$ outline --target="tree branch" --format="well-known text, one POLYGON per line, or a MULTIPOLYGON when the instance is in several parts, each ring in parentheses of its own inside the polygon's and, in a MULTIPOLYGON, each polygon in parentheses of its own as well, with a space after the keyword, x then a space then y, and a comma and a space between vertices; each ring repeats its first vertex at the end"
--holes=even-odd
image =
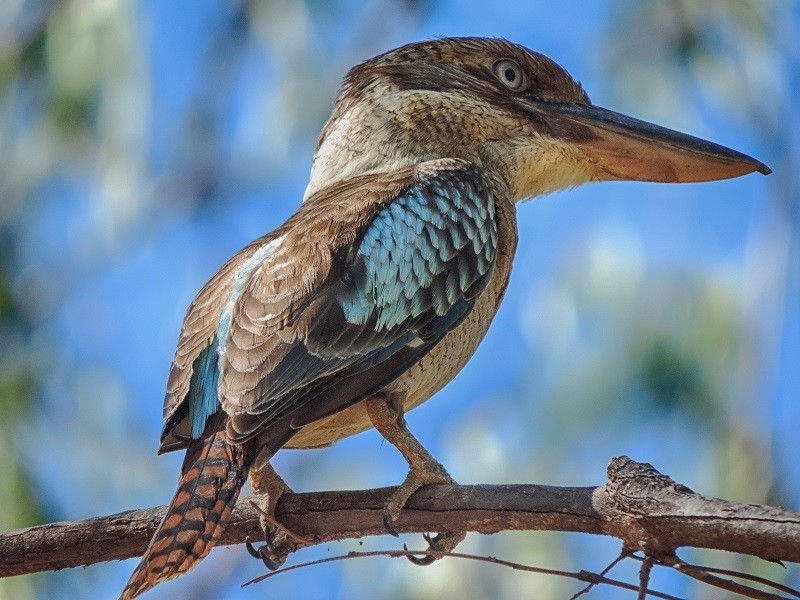
MULTIPOLYGON (((600 487, 558 487, 535 485, 430 485, 412 496, 395 526, 401 532, 448 531, 472 531, 488 534, 506 530, 537 530, 582 532, 619 537, 627 550, 640 550, 651 556, 672 556, 678 547, 688 546, 732 551, 774 561, 800 562, 800 513, 773 507, 736 503, 699 495, 656 471, 652 466, 623 457, 612 459, 608 469, 608 481, 600 487)), ((167 508, 162 506, 80 521, 63 522, 0 533, 0 577, 80 566, 141 555, 167 508)), ((281 523, 313 545, 343 539, 386 534, 383 524, 383 504, 395 488, 383 488, 374 490, 285 494, 277 505, 276 516, 281 523)), ((240 501, 219 544, 242 544, 248 536, 258 540, 262 535, 257 512, 246 500, 240 501)))

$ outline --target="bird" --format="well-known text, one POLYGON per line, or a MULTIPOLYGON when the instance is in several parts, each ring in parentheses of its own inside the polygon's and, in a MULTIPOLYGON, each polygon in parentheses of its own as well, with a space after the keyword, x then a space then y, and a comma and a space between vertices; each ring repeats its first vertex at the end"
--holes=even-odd
MULTIPOLYGON (((518 238, 516 211, 519 201, 594 181, 703 182, 772 171, 762 162, 725 147, 595 106, 581 85, 552 59, 504 39, 465 37, 411 43, 367 60, 348 71, 316 146, 308 186, 297 211, 281 226, 249 244, 222 266, 197 295, 186 313, 168 378, 159 453, 185 449, 177 492, 120 598, 128 600, 195 567, 219 540, 247 477, 263 514, 264 546, 248 548, 274 570, 297 545, 274 521, 275 503, 290 489, 269 463, 280 448, 319 448, 373 427, 401 452, 410 467, 406 478, 384 504, 384 523, 390 534, 408 498, 424 484, 455 483, 446 470, 409 431, 403 415, 434 395, 468 362, 486 332, 506 291, 518 238)), ((443 532, 426 538, 437 559, 464 540, 464 532, 443 532)))

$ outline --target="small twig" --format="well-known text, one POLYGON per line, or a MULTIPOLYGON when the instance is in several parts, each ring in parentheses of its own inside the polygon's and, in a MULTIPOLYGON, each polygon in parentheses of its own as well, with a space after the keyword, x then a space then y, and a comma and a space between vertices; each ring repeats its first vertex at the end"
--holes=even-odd
POLYGON ((654 558, 648 554, 643 558, 639 573, 639 588, 637 600, 646 600, 647 596, 647 591, 653 566, 655 562, 654 558))
MULTIPOLYGON (((686 563, 681 560, 676 556, 673 561, 669 560, 663 563, 670 566, 690 577, 719 588, 736 593, 748 598, 753 598, 759 600, 788 600, 785 596, 781 596, 773 593, 760 590, 737 582, 712 575, 709 571, 717 571, 715 568, 707 569, 686 563)), ((740 577, 742 574, 735 572, 729 572, 730 576, 740 577)), ((770 582, 766 584, 776 588, 776 586, 770 582)), ((746 576, 745 579, 752 579, 746 576)))
POLYGON ((685 569, 681 564, 674 567, 688 576, 713 586, 728 591, 736 593, 748 598, 753 598, 757 600, 789 600, 784 596, 759 590, 755 588, 741 584, 731 580, 718 577, 702 570, 693 568, 685 569))
POLYGON ((298 548, 305 547, 311 545, 310 541, 296 534, 278 521, 271 515, 262 509, 252 498, 249 503, 261 516, 265 520, 271 525, 284 534, 288 538, 292 540, 298 548))
POLYGON ((800 598, 800 590, 795 589, 759 576, 749 574, 742 572, 719 568, 696 565, 691 565, 687 563, 683 563, 687 567, 701 570, 712 573, 731 576, 755 582, 789 594, 796 598, 800 598))
MULTIPOLYGON (((521 571, 565 577, 595 584, 605 584, 631 591, 638 591, 640 587, 594 573, 586 571, 572 572, 529 566, 489 556, 484 556, 462 553, 451 552, 446 554, 447 557, 458 558, 490 563, 521 571)), ((297 569, 355 558, 364 558, 382 556, 393 558, 413 556, 427 556, 440 554, 429 550, 423 551, 405 550, 370 551, 366 552, 352 551, 344 555, 329 557, 297 564, 262 575, 242 584, 243 587, 255 584, 280 574, 297 569)), ((648 589, 647 593, 656 598, 660 598, 664 600, 681 600, 680 598, 664 593, 648 589)))
MULTIPOLYGON (((625 558, 629 557, 632 553, 629 549, 623 548, 619 555, 607 566, 598 575, 602 577, 608 573, 621 561, 625 558)), ((572 596, 569 600, 576 600, 581 596, 587 594, 597 583, 592 582, 572 596)))
MULTIPOLYGON (((686 562, 676 556, 668 558, 663 558, 656 560, 657 564, 673 568, 690 576, 692 576, 688 571, 703 572, 709 574, 713 573, 747 580, 787 593, 796 598, 800 598, 800 590, 795 589, 762 577, 738 571, 709 566, 697 565, 686 562)), ((631 553, 631 558, 644 562, 647 559, 631 553)), ((774 595, 769 598, 781 598, 783 597, 774 595)), ((760 591, 749 587, 746 589, 752 589, 756 592, 760 591)), ((727 580, 720 579, 722 582, 727 580)))

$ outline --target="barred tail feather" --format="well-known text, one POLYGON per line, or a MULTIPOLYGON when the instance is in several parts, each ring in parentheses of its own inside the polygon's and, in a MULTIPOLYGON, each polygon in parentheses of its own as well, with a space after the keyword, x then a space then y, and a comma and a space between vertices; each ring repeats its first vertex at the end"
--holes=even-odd
POLYGON ((208 554, 223 532, 247 475, 247 468, 241 447, 228 444, 225 431, 226 417, 222 411, 210 419, 202 436, 188 445, 177 490, 165 516, 122 594, 119 600, 131 600, 161 582, 175 577, 191 569, 208 554))

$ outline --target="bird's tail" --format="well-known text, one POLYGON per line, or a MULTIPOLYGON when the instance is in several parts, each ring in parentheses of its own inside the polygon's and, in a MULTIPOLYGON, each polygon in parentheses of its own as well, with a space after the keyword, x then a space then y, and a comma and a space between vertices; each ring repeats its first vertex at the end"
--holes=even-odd
POLYGON ((120 600, 130 600, 161 582, 177 576, 191 569, 208 554, 223 532, 247 475, 247 467, 241 447, 228 444, 225 431, 226 416, 220 412, 210 419, 202 436, 188 444, 177 491, 163 520, 152 538, 146 551, 121 595, 120 600))

